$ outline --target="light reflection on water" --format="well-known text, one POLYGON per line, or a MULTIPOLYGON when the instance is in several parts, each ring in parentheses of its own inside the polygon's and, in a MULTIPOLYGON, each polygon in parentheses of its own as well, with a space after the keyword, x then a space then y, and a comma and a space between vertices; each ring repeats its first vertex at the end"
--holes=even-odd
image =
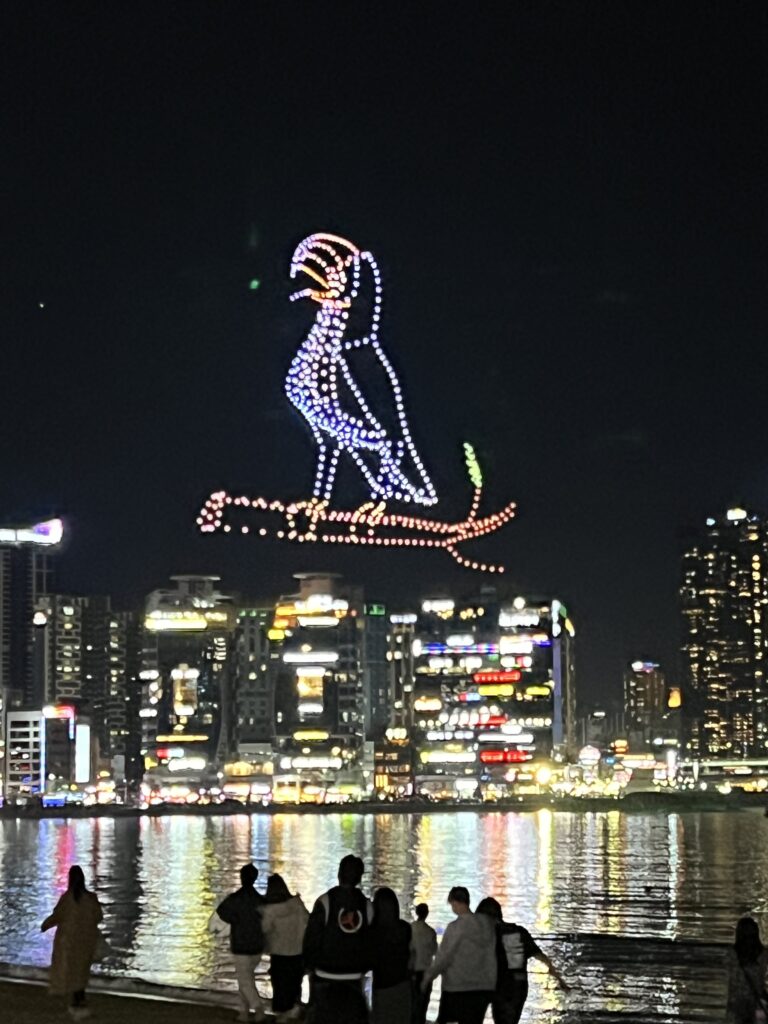
POLYGON ((49 962, 51 937, 38 931, 64 885, 69 864, 80 862, 105 907, 106 931, 116 954, 104 966, 110 973, 193 987, 230 987, 233 978, 225 946, 208 934, 207 921, 218 900, 237 885, 237 870, 250 859, 260 868, 262 888, 268 872, 279 871, 308 904, 334 882, 338 860, 349 851, 359 853, 366 862, 365 888, 389 885, 398 893, 405 915, 422 899, 432 906, 431 922, 440 930, 452 917, 444 899, 451 884, 466 884, 474 901, 491 893, 503 904, 507 918, 528 926, 576 986, 566 1001, 542 975, 534 975, 526 1021, 707 1021, 723 1017, 722 949, 713 944, 730 942, 734 921, 749 910, 768 928, 768 822, 758 812, 655 815, 608 813, 567 814, 545 810, 528 814, 443 813, 415 815, 300 815, 8 821, 0 825, 0 960, 41 965, 49 962))

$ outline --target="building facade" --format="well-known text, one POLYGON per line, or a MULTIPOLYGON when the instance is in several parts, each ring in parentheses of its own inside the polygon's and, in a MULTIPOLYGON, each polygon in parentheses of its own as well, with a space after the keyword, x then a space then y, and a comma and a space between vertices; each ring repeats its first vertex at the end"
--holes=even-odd
POLYGON ((40 599, 52 589, 52 555, 62 539, 63 528, 60 520, 55 519, 26 526, 12 526, 0 527, 0 697, 4 708, 33 708, 42 706, 43 695, 39 690, 40 676, 35 670, 35 634, 33 622, 34 614, 40 599))
POLYGON ((624 675, 624 712, 625 732, 631 748, 649 744, 662 731, 668 700, 668 690, 666 678, 658 663, 640 660, 635 660, 627 666, 624 675))
POLYGON ((730 508, 722 517, 707 519, 705 527, 693 536, 683 555, 680 600, 683 633, 682 652, 688 692, 688 748, 693 755, 702 757, 729 756, 746 757, 765 756, 768 745, 768 686, 766 682, 766 611, 768 607, 768 534, 763 516, 742 508, 730 508))
POLYGON ((215 775, 217 767, 226 757, 228 739, 232 734, 231 678, 234 666, 234 640, 237 621, 236 609, 231 599, 217 590, 218 576, 181 575, 172 577, 173 587, 154 591, 147 598, 143 623, 140 678, 141 689, 140 718, 142 739, 141 746, 146 768, 179 778, 186 772, 193 778, 215 775))
POLYGON ((274 606, 268 607, 247 607, 238 609, 235 643, 236 653, 232 695, 234 711, 231 717, 233 731, 229 744, 230 753, 245 757, 252 747, 272 743, 275 735, 275 682, 277 674, 270 660, 270 641, 268 636, 274 617, 274 606))
POLYGON ((405 705, 410 694, 410 709, 403 708, 402 722, 410 721, 414 752, 415 791, 436 796, 477 796, 481 792, 506 793, 512 786, 534 784, 537 771, 546 771, 553 758, 563 760, 576 745, 573 624, 561 600, 504 599, 488 588, 472 599, 434 598, 422 601, 419 612, 403 612, 390 618, 390 659, 397 696, 405 705), (405 677, 408 664, 413 674, 410 681, 405 677))

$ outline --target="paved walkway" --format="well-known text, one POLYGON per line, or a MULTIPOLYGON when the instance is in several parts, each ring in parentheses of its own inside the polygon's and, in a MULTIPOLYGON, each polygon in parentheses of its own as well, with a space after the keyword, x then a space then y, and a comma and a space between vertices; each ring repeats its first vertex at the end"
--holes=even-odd
MULTIPOLYGON (((216 1024, 234 1019, 235 1013, 230 1005, 214 1006, 185 1004, 132 996, 115 996, 96 992, 88 995, 88 1003, 93 1013, 92 1020, 97 1024, 102 1021, 111 1024, 216 1024)), ((1 1019, 18 1024, 59 1024, 70 1019, 66 1011, 66 1001, 61 997, 49 996, 46 987, 34 984, 0 982, 1 1019)))

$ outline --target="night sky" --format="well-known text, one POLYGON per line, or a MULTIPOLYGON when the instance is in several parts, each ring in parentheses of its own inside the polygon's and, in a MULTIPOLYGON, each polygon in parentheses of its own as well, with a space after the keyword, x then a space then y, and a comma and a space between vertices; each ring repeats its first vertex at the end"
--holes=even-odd
MULTIPOLYGON (((203 499, 217 486, 270 496, 308 497, 315 472, 312 437, 282 394, 284 374, 315 310, 288 302, 290 257, 299 239, 314 231, 339 232, 375 254, 385 278, 382 342, 403 380, 413 436, 442 498, 435 512, 458 517, 471 499, 460 442, 472 441, 486 473, 488 510, 516 498, 520 517, 472 550, 505 563, 513 590, 561 595, 577 623, 579 690, 585 700, 617 693, 626 660, 657 657, 676 675, 678 632, 676 593, 682 530, 736 500, 768 508, 766 174, 768 7, 761 3, 246 3, 5 3, 0 14, 2 110, 2 363, 0 513, 4 519, 57 509, 70 528, 57 583, 63 591, 112 593, 121 604, 133 603, 176 571, 218 571, 227 587, 258 596, 289 590, 296 570, 332 568, 388 600, 484 582, 438 553, 364 552, 197 535, 194 520, 203 499)), ((365 497, 349 470, 338 481, 350 508, 365 497)))

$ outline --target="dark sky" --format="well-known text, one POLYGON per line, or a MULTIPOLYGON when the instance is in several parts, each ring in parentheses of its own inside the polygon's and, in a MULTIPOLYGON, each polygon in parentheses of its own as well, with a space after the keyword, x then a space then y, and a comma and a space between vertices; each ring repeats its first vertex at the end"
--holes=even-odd
POLYGON ((385 276, 383 342, 404 382, 414 437, 444 499, 438 510, 458 516, 469 498, 460 442, 473 441, 486 471, 488 508, 514 497, 520 518, 474 550, 507 564, 512 586, 568 600, 578 627, 580 691, 585 699, 616 691, 626 659, 655 656, 676 672, 679 531, 735 499, 768 506, 766 185, 767 9, 764 3, 265 3, 11 3, 0 12, 2 115, 2 363, 0 513, 56 508, 67 516, 70 537, 59 575, 59 587, 132 601, 178 571, 219 571, 228 586, 259 595, 289 589, 293 571, 334 568, 388 599, 476 581, 443 555, 324 550, 195 534, 194 519, 202 499, 217 485, 270 496, 307 496, 313 478, 313 449, 307 429, 282 395, 282 380, 312 311, 289 303, 287 269, 295 243, 312 231, 335 231, 374 251, 385 276))

